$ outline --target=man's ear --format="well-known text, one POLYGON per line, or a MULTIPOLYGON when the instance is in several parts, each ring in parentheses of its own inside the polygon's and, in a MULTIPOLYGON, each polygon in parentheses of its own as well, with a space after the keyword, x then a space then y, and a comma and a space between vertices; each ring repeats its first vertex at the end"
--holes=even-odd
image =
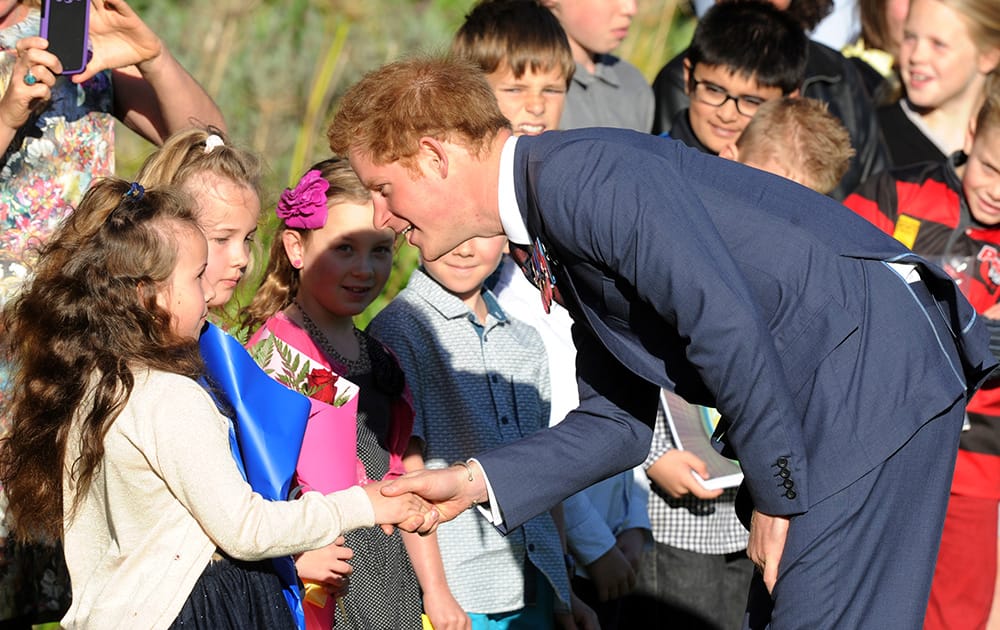
POLYGON ((302 234, 295 230, 286 229, 281 232, 281 238, 285 253, 292 267, 301 270, 303 266, 303 254, 304 250, 302 238, 302 234))
POLYGON ((739 160, 739 151, 735 142, 725 145, 719 152, 719 157, 738 162, 739 160))
POLYGON ((445 145, 439 140, 429 136, 420 137, 419 144, 419 150, 418 161, 427 169, 431 172, 437 173, 442 179, 448 177, 449 159, 445 145))

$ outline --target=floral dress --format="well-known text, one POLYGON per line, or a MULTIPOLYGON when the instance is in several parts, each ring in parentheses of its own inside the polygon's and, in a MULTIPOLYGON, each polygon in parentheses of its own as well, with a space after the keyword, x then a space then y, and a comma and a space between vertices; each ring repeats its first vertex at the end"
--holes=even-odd
MULTIPOLYGON (((62 219, 72 211, 94 178, 114 174, 114 121, 112 114, 113 99, 110 72, 103 72, 81 85, 76 85, 66 76, 57 79, 49 106, 34 115, 17 132, 9 147, 0 157, 0 308, 15 295, 30 270, 32 252, 51 235, 62 219)), ((17 618, 39 622, 59 619, 69 604, 69 581, 60 547, 26 546, 0 544, 0 621, 17 618)), ((0 31, 0 97, 5 92, 11 80, 15 56, 12 52, 18 40, 39 34, 40 15, 33 9, 24 20, 0 31)), ((6 365, 0 360, 0 398, 8 378, 6 365)), ((0 415, 0 439, 7 433, 9 422, 0 415)), ((0 520, 0 539, 6 538, 7 532, 0 520)), ((5 506, 0 498, 0 516, 5 506)))
MULTIPOLYGON (((18 130, 9 148, 0 158, 0 306, 12 296, 26 274, 29 252, 43 242, 79 201, 93 179, 114 174, 114 136, 113 99, 110 72, 105 71, 81 85, 75 85, 68 76, 57 78, 50 104, 18 130)), ((11 52, 19 39, 39 34, 39 12, 32 10, 25 20, 0 31, 0 96, 8 86, 16 57, 11 52)))

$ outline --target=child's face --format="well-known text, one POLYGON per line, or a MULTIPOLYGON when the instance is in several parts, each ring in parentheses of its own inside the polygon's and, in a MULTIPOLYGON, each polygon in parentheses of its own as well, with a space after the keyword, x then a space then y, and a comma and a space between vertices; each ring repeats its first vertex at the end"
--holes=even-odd
POLYGON ((448 253, 434 261, 421 260, 429 275, 446 289, 461 299, 474 311, 483 282, 496 270, 507 242, 505 235, 490 237, 475 237, 466 241, 448 253))
POLYGON ((968 204, 973 218, 986 225, 1000 225, 1000 128, 994 127, 979 132, 966 148, 968 157, 962 179, 963 192, 968 204))
POLYGON ((208 247, 204 235, 198 230, 186 225, 178 225, 173 232, 173 237, 177 243, 177 261, 171 276, 162 284, 157 293, 157 304, 171 314, 171 326, 176 335, 186 338, 197 339, 205 322, 209 303, 214 296, 213 289, 205 274, 208 255, 208 247))
MULTIPOLYGON (((360 313, 379 295, 391 271, 395 234, 390 228, 377 229, 373 228, 373 208, 371 202, 365 204, 341 203, 331 205, 326 223, 323 228, 311 231, 302 244, 300 282, 297 300, 312 306, 311 312, 325 311, 336 317, 352 317, 360 313)), ((296 253, 289 256, 293 263, 296 253)))
POLYGON ((698 83, 690 95, 689 120, 693 132, 700 142, 716 155, 727 145, 735 141, 749 123, 757 106, 768 100, 779 98, 783 95, 780 87, 760 86, 755 79, 745 77, 723 66, 699 64, 688 71, 698 83), (729 96, 720 106, 713 104, 729 96))
POLYGON ((555 68, 542 72, 536 72, 528 67, 520 78, 515 77, 513 71, 504 64, 503 68, 487 75, 487 79, 497 98, 501 112, 511 123, 515 135, 537 135, 547 130, 557 129, 565 105, 566 91, 566 80, 559 69, 555 68))
POLYGON ((557 18, 565 31, 575 54, 580 49, 589 56, 608 53, 617 48, 626 36, 633 17, 637 11, 637 0, 547 0, 546 4, 557 18))
POLYGON ((937 0, 913 0, 906 19, 899 57, 900 68, 908 100, 918 107, 935 109, 953 100, 961 99, 980 87, 976 78, 987 73, 997 64, 997 51, 982 55, 971 39, 965 19, 956 11, 937 0))
POLYGON ((183 186, 196 200, 198 221, 208 241, 209 263, 205 275, 214 288, 214 297, 208 306, 215 308, 229 301, 249 262, 251 243, 256 232, 260 209, 260 202, 257 193, 251 188, 211 173, 204 173, 194 177, 183 186))

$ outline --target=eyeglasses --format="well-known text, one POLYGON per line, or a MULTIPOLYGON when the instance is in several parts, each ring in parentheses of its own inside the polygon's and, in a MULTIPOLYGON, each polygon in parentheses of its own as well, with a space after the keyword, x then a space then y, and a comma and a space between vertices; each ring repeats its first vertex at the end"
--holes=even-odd
POLYGON ((722 107, 727 101, 731 100, 735 103, 738 113, 747 117, 752 117, 758 109, 766 100, 760 97, 747 95, 734 96, 719 85, 705 81, 693 80, 695 88, 694 93, 696 99, 701 102, 716 107, 722 107))

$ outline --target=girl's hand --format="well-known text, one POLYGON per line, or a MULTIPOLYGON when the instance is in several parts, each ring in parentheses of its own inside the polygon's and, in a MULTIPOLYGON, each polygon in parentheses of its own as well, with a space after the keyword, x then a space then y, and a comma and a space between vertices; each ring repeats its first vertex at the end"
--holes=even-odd
POLYGON ((91 0, 89 34, 93 55, 82 73, 73 76, 72 80, 76 83, 84 82, 103 70, 120 68, 138 64, 140 71, 144 71, 144 66, 159 57, 163 50, 162 41, 139 17, 124 0, 91 0))
POLYGON ((411 493, 405 493, 392 497, 384 496, 381 491, 390 481, 383 480, 363 486, 372 504, 375 515, 375 523, 381 525, 386 534, 392 534, 394 524, 404 531, 411 532, 415 531, 424 524, 424 514, 427 510, 425 503, 418 497, 411 493))
POLYGON ((6 54, 16 54, 17 58, 13 66, 10 81, 0 101, 0 123, 12 130, 17 130, 26 123, 35 109, 44 106, 51 98, 51 89, 62 66, 57 57, 46 50, 48 46, 48 41, 40 37, 26 37, 17 42, 15 51, 6 54), (24 81, 30 70, 35 79, 34 84, 30 85, 24 81))
POLYGON ((339 537, 336 541, 328 546, 302 553, 295 561, 296 569, 300 578, 324 585, 330 593, 335 594, 346 586, 346 579, 354 571, 348 562, 354 555, 353 550, 344 546, 345 541, 344 537, 339 537))

